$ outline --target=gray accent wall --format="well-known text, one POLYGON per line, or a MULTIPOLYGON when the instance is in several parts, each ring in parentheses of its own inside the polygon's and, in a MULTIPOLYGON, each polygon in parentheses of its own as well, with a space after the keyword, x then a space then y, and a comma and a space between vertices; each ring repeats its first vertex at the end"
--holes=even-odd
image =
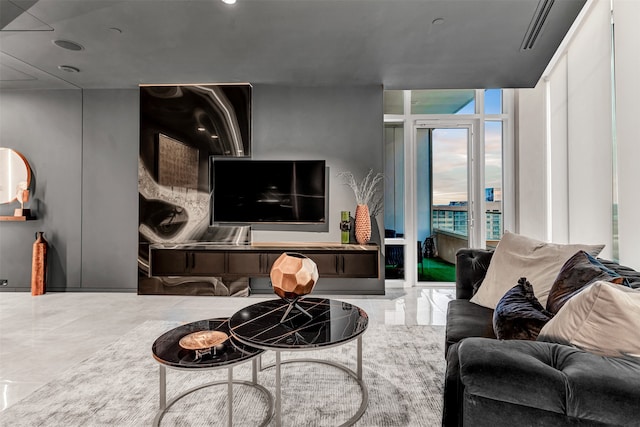
MULTIPOLYGON (((30 163, 33 176, 31 197, 25 207, 30 208, 37 220, 25 222, 0 222, 0 278, 9 280, 8 286, 0 290, 30 290, 32 249, 36 231, 42 231, 49 244, 47 289, 54 290, 81 287, 81 268, 82 134, 82 92, 78 90, 53 90, 49 91, 12 91, 0 92, 0 145, 20 151, 30 163)), ((19 205, 15 203, 0 205, 0 215, 11 215, 19 205)))
MULTIPOLYGON (((341 172, 349 171, 359 178, 363 177, 371 167, 376 172, 383 172, 383 90, 381 86, 309 87, 289 87, 265 85, 254 86, 253 98, 254 102, 253 159, 324 159, 328 168, 329 190, 329 219, 327 232, 254 231, 253 236, 255 241, 305 241, 340 242, 340 211, 347 210, 354 216, 356 204, 353 192, 337 174, 341 172)), ((383 230, 381 214, 378 219, 379 229, 383 230)), ((371 239, 380 244, 380 239, 371 239)))
POLYGON ((137 289, 138 211, 138 189, 139 90, 84 90, 83 134, 82 227, 82 287, 93 290, 126 290, 137 289))
MULTIPOLYGON (((0 222, 0 279, 9 279, 9 285, 0 290, 30 291, 31 257, 35 231, 43 231, 50 243, 48 291, 137 291, 137 235, 138 213, 137 185, 139 126, 139 94, 137 89, 111 90, 0 91, 0 146, 14 148, 26 156, 33 170, 35 191, 25 207, 31 208, 38 220, 26 222, 0 222)), ((361 176, 371 168, 382 172, 383 164, 382 86, 306 87, 254 85, 253 159, 325 159, 329 170, 329 224, 326 232, 254 231, 254 241, 305 241, 340 242, 339 226, 340 210, 356 211, 353 193, 336 175, 339 171, 349 171, 361 176)), ((11 215, 18 204, 0 205, 0 215, 11 215)), ((375 285, 383 284, 382 277, 375 285)))

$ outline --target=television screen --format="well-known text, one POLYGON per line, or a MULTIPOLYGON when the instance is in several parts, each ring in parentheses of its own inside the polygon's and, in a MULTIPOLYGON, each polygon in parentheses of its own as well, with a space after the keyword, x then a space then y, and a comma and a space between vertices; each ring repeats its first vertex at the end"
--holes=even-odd
POLYGON ((287 223, 316 224, 325 222, 325 160, 224 160, 212 158, 211 166, 212 188, 212 223, 287 223))

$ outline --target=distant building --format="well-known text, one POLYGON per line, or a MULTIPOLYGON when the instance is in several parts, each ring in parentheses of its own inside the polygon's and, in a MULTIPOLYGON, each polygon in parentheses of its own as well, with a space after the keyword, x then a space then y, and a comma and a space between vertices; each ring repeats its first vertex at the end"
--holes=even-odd
POLYGON ((467 209, 467 202, 455 202, 453 201, 446 205, 433 206, 432 213, 432 229, 435 231, 439 230, 461 235, 462 236, 468 236, 467 225, 468 214, 467 209))
POLYGON ((502 235, 502 221, 501 202, 487 202, 486 217, 486 240, 500 240, 502 235), (497 205, 495 206, 489 206, 491 205, 497 205))
MULTIPOLYGON (((465 201, 453 201, 446 205, 433 206, 432 213, 432 229, 435 231, 439 230, 460 235, 468 238, 467 219, 468 221, 468 203, 465 201)), ((486 229, 487 233, 486 240, 500 240, 502 233, 502 213, 501 211, 502 205, 500 201, 486 202, 486 229)))
POLYGON ((493 187, 491 188, 485 188, 485 200, 488 202, 493 202, 494 200, 494 189, 493 187))

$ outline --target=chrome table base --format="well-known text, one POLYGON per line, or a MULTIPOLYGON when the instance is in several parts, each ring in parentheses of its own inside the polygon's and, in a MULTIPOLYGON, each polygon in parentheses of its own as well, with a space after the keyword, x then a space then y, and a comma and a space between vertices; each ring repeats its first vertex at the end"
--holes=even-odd
POLYGON ((260 370, 271 368, 275 368, 275 423, 277 427, 282 427, 282 395, 281 390, 282 386, 281 377, 281 366, 285 364, 302 363, 311 363, 322 364, 334 367, 341 370, 346 373, 354 379, 360 387, 362 396, 361 403, 358 409, 353 416, 343 423, 338 426, 343 427, 351 426, 360 419, 366 410, 369 402, 368 391, 362 377, 362 336, 357 337, 357 371, 355 372, 347 367, 339 363, 321 359, 299 358, 281 361, 281 351, 277 350, 273 350, 275 353, 275 363, 267 366, 260 367, 260 370))
MULTIPOLYGON (((227 381, 216 381, 196 386, 180 394, 172 399, 168 403, 166 400, 166 370, 167 366, 160 364, 159 369, 159 375, 160 379, 159 386, 159 409, 153 421, 153 426, 158 427, 163 417, 172 405, 184 397, 194 392, 204 388, 227 384, 228 427, 233 426, 233 384, 253 387, 263 393, 267 400, 268 413, 259 426, 263 427, 267 426, 273 417, 274 413, 273 409, 274 407, 272 395, 266 388, 257 383, 257 358, 252 359, 252 381, 245 381, 233 380, 233 366, 228 367, 228 377, 227 381)), ((199 371, 191 369, 182 369, 171 367, 173 369, 193 371, 199 371)))

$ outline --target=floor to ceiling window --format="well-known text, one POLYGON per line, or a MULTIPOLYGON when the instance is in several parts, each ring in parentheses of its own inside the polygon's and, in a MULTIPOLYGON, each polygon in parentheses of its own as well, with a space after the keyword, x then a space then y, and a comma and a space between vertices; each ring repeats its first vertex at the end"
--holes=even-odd
POLYGON ((404 286, 455 281, 455 253, 459 248, 495 246, 504 231, 513 219, 512 111, 513 95, 511 90, 494 89, 472 90, 435 90, 385 91, 384 102, 385 124, 385 258, 387 283, 404 286))

